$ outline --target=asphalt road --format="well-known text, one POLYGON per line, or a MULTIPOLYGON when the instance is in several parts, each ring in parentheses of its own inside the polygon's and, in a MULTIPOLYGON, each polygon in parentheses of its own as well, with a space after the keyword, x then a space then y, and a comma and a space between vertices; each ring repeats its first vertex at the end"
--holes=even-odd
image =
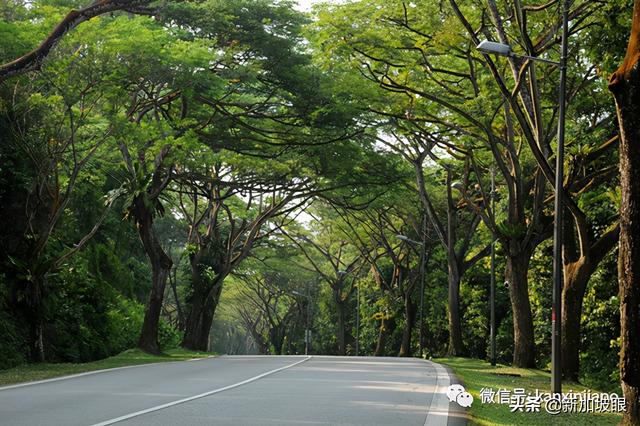
POLYGON ((464 424, 460 411, 447 399, 446 389, 454 380, 442 366, 424 360, 395 358, 300 356, 223 356, 195 361, 166 363, 120 368, 34 383, 0 388, 0 425, 42 426, 154 425, 385 425, 448 426, 464 424))

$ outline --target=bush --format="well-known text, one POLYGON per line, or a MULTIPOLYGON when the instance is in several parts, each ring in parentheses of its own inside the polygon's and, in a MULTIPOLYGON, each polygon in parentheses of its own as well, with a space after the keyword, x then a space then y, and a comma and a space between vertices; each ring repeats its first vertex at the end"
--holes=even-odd
POLYGON ((158 338, 158 342, 160 346, 160 349, 164 351, 169 349, 173 349, 178 347, 182 339, 182 333, 172 326, 167 322, 161 318, 159 326, 158 338))
POLYGON ((26 338, 24 331, 20 327, 16 318, 10 315, 5 305, 7 288, 4 276, 0 275, 0 369, 5 369, 10 368, 25 362, 27 357, 28 349, 25 344, 26 338))
POLYGON ((26 340, 22 332, 13 319, 5 311, 0 311, 0 369, 7 369, 26 362, 27 348, 25 344, 26 340))

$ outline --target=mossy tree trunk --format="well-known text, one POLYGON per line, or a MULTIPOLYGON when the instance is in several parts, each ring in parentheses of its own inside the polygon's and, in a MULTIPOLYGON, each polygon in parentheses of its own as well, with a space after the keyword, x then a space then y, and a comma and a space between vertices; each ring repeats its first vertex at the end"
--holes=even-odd
POLYGON ((635 0, 631 33, 627 50, 623 63, 610 79, 609 87, 615 98, 620 130, 620 179, 621 191, 619 257, 618 266, 621 330, 620 370, 621 384, 627 404, 627 410, 624 415, 622 425, 640 425, 640 62, 640 0, 635 0))

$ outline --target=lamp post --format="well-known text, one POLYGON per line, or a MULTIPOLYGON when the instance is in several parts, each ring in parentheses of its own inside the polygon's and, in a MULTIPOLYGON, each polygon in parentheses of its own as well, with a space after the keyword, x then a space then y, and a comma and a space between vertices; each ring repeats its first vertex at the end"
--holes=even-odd
MULTIPOLYGON (((424 343, 424 323, 423 319, 424 303, 424 285, 425 277, 426 243, 413 240, 403 235, 398 234, 397 238, 405 242, 421 246, 420 263, 420 296, 419 319, 419 349, 420 357, 423 357, 424 343)), ((426 217, 423 217, 423 230, 426 226, 426 217)), ((424 238, 424 230, 423 232, 423 240, 424 238)))
MULTIPOLYGON (((558 142, 557 141, 556 161, 554 214, 555 218, 554 223, 553 282, 552 305, 552 322, 551 387, 553 393, 561 393, 562 388, 561 379, 562 375, 561 368, 561 336, 560 323, 557 319, 561 312, 561 295, 563 284, 562 246, 562 215, 563 211, 562 200, 564 168, 564 147, 566 104, 565 98, 566 86, 566 70, 568 46, 568 13, 570 0, 563 0, 561 60, 557 62, 551 61, 545 59, 527 56, 522 56, 530 59, 553 64, 559 67, 560 72, 559 95, 558 142)), ((487 41, 483 41, 476 46, 479 51, 488 54, 495 54, 505 56, 515 56, 509 45, 487 41)))
POLYGON ((310 326, 310 312, 311 298, 310 293, 309 284, 307 281, 306 289, 307 295, 303 294, 296 291, 292 291, 292 294, 303 297, 307 298, 307 310, 306 315, 305 336, 305 355, 309 355, 309 349, 311 337, 310 326))
POLYGON ((356 283, 356 314, 357 312, 356 319, 356 331, 355 352, 355 356, 359 356, 359 348, 360 326, 360 298, 359 283, 356 283))
MULTIPOLYGON (((490 266, 491 270, 490 285, 490 331, 491 353, 490 360, 492 366, 496 366, 496 337, 495 298, 495 236, 493 236, 491 244, 491 264, 490 266)), ((492 166, 491 171, 491 192, 490 196, 491 210, 495 216, 495 170, 492 166)))

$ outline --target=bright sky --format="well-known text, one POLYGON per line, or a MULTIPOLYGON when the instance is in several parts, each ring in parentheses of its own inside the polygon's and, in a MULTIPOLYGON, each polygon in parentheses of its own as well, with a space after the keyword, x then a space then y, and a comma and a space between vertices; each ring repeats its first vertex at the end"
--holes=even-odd
POLYGON ((339 1, 335 0, 296 0, 298 4, 298 8, 297 9, 301 11, 308 12, 310 11, 313 4, 324 2, 329 3, 336 3, 339 1))
POLYGON ((298 10, 307 12, 311 10, 311 7, 313 4, 318 2, 318 0, 297 0, 298 6, 298 10))

